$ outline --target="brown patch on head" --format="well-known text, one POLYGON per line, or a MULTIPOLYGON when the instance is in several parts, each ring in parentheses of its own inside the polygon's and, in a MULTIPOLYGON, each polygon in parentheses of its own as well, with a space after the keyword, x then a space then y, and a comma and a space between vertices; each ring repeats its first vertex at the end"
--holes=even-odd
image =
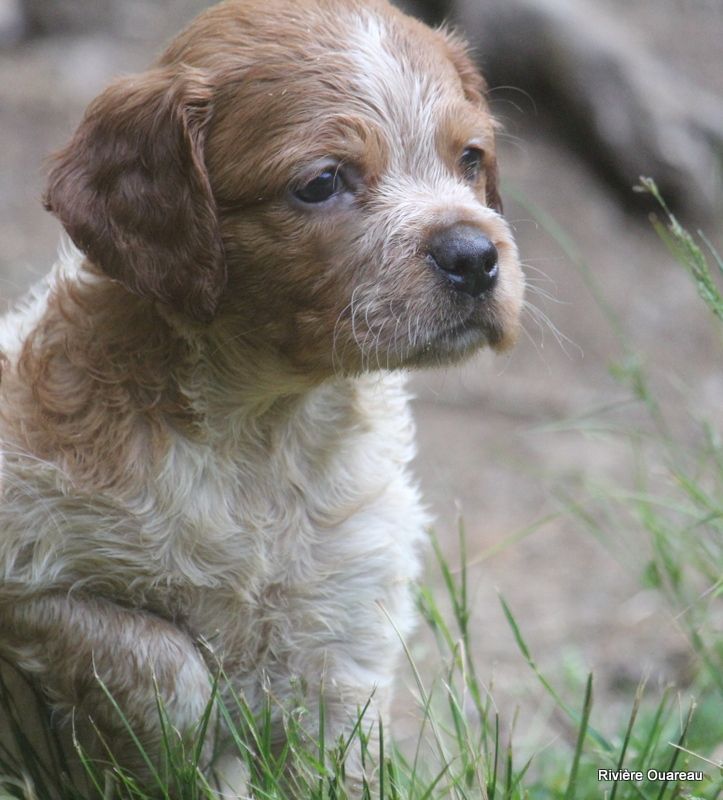
POLYGON ((225 265, 214 200, 203 160, 205 131, 211 112, 211 88, 201 71, 178 66, 152 70, 142 75, 116 82, 92 103, 70 144, 56 156, 45 198, 46 207, 60 219, 73 240, 103 271, 138 295, 163 301, 199 321, 212 319, 225 283, 225 265))
POLYGON ((453 65, 460 79, 465 98, 473 105, 479 107, 486 105, 485 100, 487 89, 487 84, 480 72, 477 68, 469 54, 469 47, 465 41, 454 33, 439 31, 446 56, 453 65))
MULTIPOLYGON (((488 89, 487 84, 471 57, 468 45, 454 33, 439 31, 446 54, 449 59, 454 66, 460 79, 465 98, 472 106, 486 114, 490 120, 491 128, 496 130, 499 124, 489 116, 489 109, 486 97, 488 89)), ((485 201, 488 206, 502 215, 503 206, 499 191, 499 178, 496 158, 493 149, 485 149, 484 167, 485 171, 485 201)))
POLYGON ((496 157, 494 153, 486 152, 484 162, 485 186, 485 199, 486 205, 501 215, 504 211, 503 203, 499 191, 499 176, 496 157))

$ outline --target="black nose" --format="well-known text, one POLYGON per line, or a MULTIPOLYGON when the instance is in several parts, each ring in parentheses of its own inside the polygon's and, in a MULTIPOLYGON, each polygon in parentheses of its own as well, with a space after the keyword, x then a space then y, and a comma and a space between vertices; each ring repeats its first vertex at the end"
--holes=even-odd
POLYGON ((497 281, 499 270, 497 248, 478 228, 465 224, 456 224, 437 231, 431 235, 428 244, 428 253, 432 260, 454 287, 474 297, 492 289, 497 281))

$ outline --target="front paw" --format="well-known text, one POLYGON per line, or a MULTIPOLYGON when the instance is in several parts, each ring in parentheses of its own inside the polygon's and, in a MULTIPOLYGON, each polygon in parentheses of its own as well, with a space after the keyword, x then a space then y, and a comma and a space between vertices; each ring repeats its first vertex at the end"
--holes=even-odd
POLYGON ((209 771, 209 784, 213 790, 216 800, 253 800, 249 785, 249 775, 248 770, 241 758, 230 753, 225 753, 216 759, 209 771))

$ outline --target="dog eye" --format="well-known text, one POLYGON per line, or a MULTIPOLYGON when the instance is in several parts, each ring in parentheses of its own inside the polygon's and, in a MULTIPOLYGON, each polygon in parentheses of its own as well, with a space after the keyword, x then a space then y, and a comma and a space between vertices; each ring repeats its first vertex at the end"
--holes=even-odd
POLYGON ((339 174, 338 169, 326 169, 300 189, 296 190, 294 194, 297 198, 306 203, 320 203, 329 199, 336 194, 343 190, 344 186, 343 180, 339 174))
POLYGON ((470 183, 475 183, 478 179, 482 170, 483 152, 477 148, 469 147, 464 150, 460 158, 459 163, 464 179, 470 183))

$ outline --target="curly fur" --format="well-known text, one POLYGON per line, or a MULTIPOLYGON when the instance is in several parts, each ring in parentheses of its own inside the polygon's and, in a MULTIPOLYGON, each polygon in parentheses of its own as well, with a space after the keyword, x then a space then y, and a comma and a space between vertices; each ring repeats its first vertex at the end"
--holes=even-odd
MULTIPOLYGON (((499 350, 514 342, 523 286, 515 246, 501 213, 494 153, 494 124, 485 105, 483 83, 457 39, 407 18, 381 1, 311 0, 295 3, 229 0, 201 15, 146 74, 118 81, 92 104, 70 144, 56 157, 45 200, 75 242, 53 271, 0 325, 2 474, 0 510, 0 657, 37 682, 56 711, 92 721, 124 765, 145 768, 97 681, 106 685, 152 755, 161 747, 154 683, 180 735, 190 737, 210 693, 208 671, 221 666, 231 686, 258 710, 269 692, 282 707, 304 701, 313 730, 322 695, 330 737, 349 730, 358 708, 372 698, 371 718, 386 717, 401 642, 415 624, 408 584, 419 574, 419 551, 427 518, 408 468, 415 449, 403 373, 409 368, 459 360, 486 343, 499 350), (432 232, 456 223, 475 226, 495 243, 501 272, 494 290, 476 299, 456 291, 424 253, 432 232), (302 207, 293 192, 318 173, 330 156, 353 177, 355 187, 323 208, 302 207), (456 163, 469 140, 485 152, 480 180, 467 181, 456 163)), ((352 755, 347 772, 352 782, 362 771, 352 755)))

